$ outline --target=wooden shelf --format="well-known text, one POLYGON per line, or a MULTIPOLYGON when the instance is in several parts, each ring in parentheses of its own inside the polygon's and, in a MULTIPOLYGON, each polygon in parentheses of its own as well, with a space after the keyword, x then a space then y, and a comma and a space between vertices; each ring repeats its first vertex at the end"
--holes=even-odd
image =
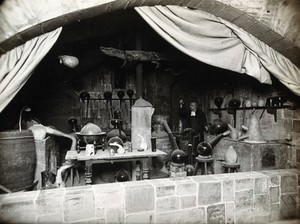
POLYGON ((281 106, 265 106, 259 107, 261 106, 251 107, 246 107, 230 108, 219 108, 221 109, 215 108, 210 108, 209 110, 213 111, 217 110, 215 111, 222 110, 220 111, 225 110, 245 110, 260 109, 269 109, 267 108, 274 109, 281 109, 288 108, 293 109, 295 108, 289 105, 283 105, 281 106))

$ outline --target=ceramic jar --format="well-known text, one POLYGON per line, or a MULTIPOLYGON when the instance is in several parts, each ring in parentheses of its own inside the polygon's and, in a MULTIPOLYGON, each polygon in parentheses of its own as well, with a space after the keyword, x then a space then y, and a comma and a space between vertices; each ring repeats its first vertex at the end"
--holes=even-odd
POLYGON ((248 98, 246 98, 245 103, 245 107, 251 107, 252 104, 250 99, 248 98))
POLYGON ((229 146, 227 150, 226 149, 225 158, 226 163, 233 164, 235 164, 237 162, 238 158, 238 157, 237 153, 233 147, 234 146, 229 146))
POLYGON ((264 99, 263 99, 260 97, 258 97, 258 106, 261 107, 265 106, 265 103, 264 99))

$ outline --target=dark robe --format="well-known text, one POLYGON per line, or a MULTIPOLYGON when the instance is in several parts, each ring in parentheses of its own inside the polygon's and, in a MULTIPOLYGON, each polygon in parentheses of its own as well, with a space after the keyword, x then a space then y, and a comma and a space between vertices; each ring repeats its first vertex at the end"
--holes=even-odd
POLYGON ((197 109, 195 113, 195 116, 191 116, 191 112, 187 118, 187 127, 191 128, 195 131, 195 135, 199 135, 199 140, 200 142, 204 141, 204 134, 206 123, 206 117, 203 111, 197 109))

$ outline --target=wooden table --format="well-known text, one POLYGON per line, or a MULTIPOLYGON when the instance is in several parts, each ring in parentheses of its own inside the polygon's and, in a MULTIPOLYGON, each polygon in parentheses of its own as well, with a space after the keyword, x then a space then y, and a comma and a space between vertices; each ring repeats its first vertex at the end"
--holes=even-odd
POLYGON ((79 152, 78 154, 77 151, 67 151, 67 153, 65 159, 68 160, 73 160, 84 161, 85 163, 85 183, 88 184, 92 184, 92 165, 95 164, 103 163, 126 162, 132 162, 132 180, 136 180, 136 161, 140 161, 143 159, 161 156, 167 155, 166 153, 160 150, 155 150, 157 151, 153 152, 150 150, 140 152, 135 150, 131 152, 126 151, 124 154, 120 154, 110 155, 109 151, 107 149, 105 150, 97 150, 94 156, 86 156, 85 154, 85 150, 79 152))

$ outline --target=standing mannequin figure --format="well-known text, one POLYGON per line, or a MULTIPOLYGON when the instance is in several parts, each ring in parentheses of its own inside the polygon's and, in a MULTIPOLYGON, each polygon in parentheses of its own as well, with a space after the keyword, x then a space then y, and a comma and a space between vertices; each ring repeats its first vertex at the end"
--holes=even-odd
POLYGON ((191 102, 190 105, 190 113, 187 119, 187 123, 188 127, 192 128, 195 132, 195 136, 199 135, 199 139, 196 140, 199 140, 192 145, 194 145, 204 141, 204 131, 207 130, 207 124, 206 117, 203 111, 200 110, 196 102, 191 102))

